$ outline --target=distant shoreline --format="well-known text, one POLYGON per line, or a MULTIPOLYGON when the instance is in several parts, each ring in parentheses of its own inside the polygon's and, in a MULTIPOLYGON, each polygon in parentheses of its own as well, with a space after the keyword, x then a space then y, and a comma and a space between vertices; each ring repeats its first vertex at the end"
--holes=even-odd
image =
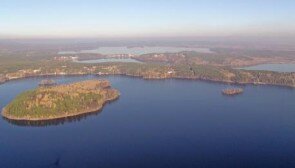
MULTIPOLYGON (((248 85, 260 85, 277 86, 282 87, 295 88, 295 85, 288 85, 278 84, 274 84, 259 82, 247 82, 229 81, 217 80, 211 79, 207 79, 195 77, 183 77, 179 76, 169 77, 152 77, 150 78, 139 75, 125 74, 104 74, 90 73, 84 74, 40 74, 28 76, 21 77, 10 79, 0 82, 0 85, 6 83, 10 81, 25 79, 29 78, 46 77, 53 77, 72 76, 85 76, 89 75, 100 76, 123 76, 140 78, 146 80, 157 80, 174 79, 193 80, 207 81, 209 82, 220 83, 229 84, 248 85)), ((288 73, 292 73, 294 72, 290 72, 288 73)))

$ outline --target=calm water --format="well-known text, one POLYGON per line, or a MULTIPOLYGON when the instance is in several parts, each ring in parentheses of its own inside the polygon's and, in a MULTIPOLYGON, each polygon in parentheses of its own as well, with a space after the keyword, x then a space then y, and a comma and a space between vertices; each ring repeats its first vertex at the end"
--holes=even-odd
POLYGON ((295 64, 263 64, 259 65, 253 66, 242 68, 240 69, 253 70, 264 70, 268 71, 285 72, 295 72, 295 64))
POLYGON ((128 62, 137 63, 141 63, 141 62, 131 58, 117 59, 119 58, 109 58, 105 59, 100 59, 90 60, 80 61, 76 61, 74 62, 80 63, 84 63, 88 64, 99 63, 114 62, 128 62))
POLYGON ((67 51, 63 51, 58 53, 61 54, 67 54, 86 53, 98 53, 107 55, 118 54, 128 54, 139 55, 153 53, 165 53, 169 52, 170 53, 174 53, 184 51, 194 51, 204 53, 211 53, 212 51, 208 48, 195 48, 175 47, 136 47, 132 48, 122 47, 100 47, 100 48, 92 50, 83 50, 79 52, 67 51))
MULTIPOLYGON (((229 86, 221 84, 184 80, 161 80, 149 81, 136 78, 118 77, 107 77, 121 93, 120 99, 106 106, 100 114, 93 115, 71 122, 67 121, 62 124, 40 127, 18 126, 0 118, 0 167, 37 168, 57 167, 66 168, 86 167, 105 168, 124 168, 161 167, 184 168, 188 167, 225 168, 274 168, 295 167, 295 90, 281 87, 246 85, 244 94, 233 97, 226 97, 221 94, 222 89, 229 86)), ((32 78, 8 82, 0 86, 0 107, 2 108, 22 91, 36 87, 41 78, 32 78)), ((91 76, 83 77, 62 77, 54 78, 60 83, 66 83, 95 77, 91 76)))

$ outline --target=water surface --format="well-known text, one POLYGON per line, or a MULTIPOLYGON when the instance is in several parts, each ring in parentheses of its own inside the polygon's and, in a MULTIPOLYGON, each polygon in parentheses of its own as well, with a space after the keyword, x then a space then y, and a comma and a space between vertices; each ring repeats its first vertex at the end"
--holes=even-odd
POLYGON ((78 61, 74 61, 77 63, 84 63, 88 64, 99 63, 116 62, 123 62, 138 63, 143 63, 141 62, 131 58, 126 58, 122 59, 116 58, 107 58, 105 59, 98 59, 92 60, 78 61))
POLYGON ((194 51, 204 53, 212 53, 212 51, 208 48, 197 48, 177 47, 134 47, 130 48, 126 47, 101 47, 96 49, 90 50, 83 50, 78 52, 70 51, 62 51, 58 53, 61 54, 69 54, 88 53, 97 53, 107 55, 127 54, 135 55, 139 55, 153 53, 175 53, 183 51, 194 51))
MULTIPOLYGON (((221 91, 229 85, 187 80, 144 80, 137 78, 111 76, 107 77, 112 83, 113 87, 121 91, 121 97, 117 101, 106 105, 102 112, 95 115, 86 116, 82 118, 40 127, 32 126, 19 126, 0 118, 0 167, 6 168, 10 167, 25 168, 50 168, 54 167, 71 168, 92 167, 97 168, 101 167, 106 168, 165 168, 169 167, 174 168, 199 167, 214 168, 257 168, 291 168, 295 167, 295 90, 283 87, 242 85, 245 91, 243 94, 233 97, 222 96, 221 91)), ((30 78, 26 79, 11 81, 0 86, 0 108, 2 108, 18 94, 26 90, 36 87, 43 78, 30 78)), ((60 83, 65 83, 99 77, 89 76, 81 76, 79 77, 61 77, 53 78, 60 83)))
POLYGON ((241 68, 239 69, 252 70, 263 70, 268 71, 285 72, 295 72, 295 64, 263 64, 259 65, 253 66, 241 68))

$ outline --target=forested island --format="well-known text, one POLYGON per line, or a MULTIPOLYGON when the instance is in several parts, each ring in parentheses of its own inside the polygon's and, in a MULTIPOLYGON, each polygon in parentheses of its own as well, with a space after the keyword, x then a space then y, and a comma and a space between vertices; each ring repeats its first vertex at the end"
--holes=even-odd
POLYGON ((221 92, 225 95, 232 96, 237 95, 243 93, 244 90, 241 88, 228 88, 230 89, 225 89, 221 92))
POLYGON ((56 119, 69 117, 98 111, 102 109, 105 103, 115 100, 119 97, 119 91, 112 88, 110 82, 106 80, 89 80, 70 84, 59 85, 44 87, 39 87, 33 90, 30 90, 20 94, 10 103, 2 110, 2 115, 6 118, 11 120, 34 121, 39 121, 56 119))

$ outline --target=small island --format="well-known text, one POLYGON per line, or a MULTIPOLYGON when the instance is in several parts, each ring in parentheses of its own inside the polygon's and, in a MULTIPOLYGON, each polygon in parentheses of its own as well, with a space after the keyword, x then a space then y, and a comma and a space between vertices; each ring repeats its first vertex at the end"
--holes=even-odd
POLYGON ((53 86, 57 84, 54 80, 48 79, 44 79, 46 80, 42 80, 39 84, 39 86, 53 86))
POLYGON ((237 95, 243 93, 243 89, 241 88, 232 88, 228 89, 225 89, 221 92, 225 95, 229 95, 230 96, 237 95))
POLYGON ((70 84, 50 86, 44 87, 39 87, 33 90, 30 90, 20 94, 9 104, 2 110, 2 117, 12 120, 33 121, 38 121, 58 119, 81 115, 87 113, 96 112, 102 109, 105 103, 115 100, 119 97, 119 91, 112 88, 109 81, 105 80, 89 80, 70 84))

